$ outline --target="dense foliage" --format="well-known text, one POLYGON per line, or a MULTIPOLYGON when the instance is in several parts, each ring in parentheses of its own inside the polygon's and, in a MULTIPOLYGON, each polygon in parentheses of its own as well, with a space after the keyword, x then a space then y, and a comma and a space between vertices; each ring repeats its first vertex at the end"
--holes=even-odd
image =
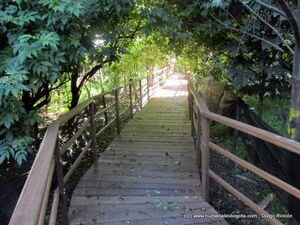
MULTIPOLYGON (((80 102, 100 93, 128 83, 130 79, 137 79, 149 75, 156 69, 161 68, 168 64, 172 56, 172 54, 168 46, 168 39, 162 38, 158 38, 154 36, 149 36, 142 39, 140 38, 136 41, 132 42, 129 46, 124 49, 126 53, 121 56, 119 60, 114 62, 105 64, 98 72, 86 82, 82 89, 82 93, 80 97, 80 102)), ((51 115, 65 112, 68 110, 68 106, 72 99, 70 83, 69 81, 57 90, 52 91, 52 98, 49 106, 41 111, 50 117, 51 115)))
POLYGON ((12 157, 20 164, 24 161, 33 144, 33 137, 37 137, 37 124, 39 120, 37 110, 49 103, 52 90, 56 89, 69 80, 73 81, 73 106, 76 105, 76 98, 81 87, 92 73, 80 77, 79 73, 88 67, 97 63, 101 64, 105 61, 113 60, 115 54, 119 49, 115 42, 116 35, 126 35, 130 30, 120 24, 128 20, 134 9, 134 4, 131 0, 125 1, 48 1, 38 0, 36 1, 1 1, 1 64, 0 68, 1 118, 0 122, 1 128, 0 163, 12 157), (96 41, 96 33, 101 41, 101 46, 96 41))
POLYGON ((0 37, 1 41, 0 55, 1 59, 0 72, 0 103, 1 107, 0 132, 1 139, 0 146, 0 164, 7 159, 13 158, 20 166, 29 153, 34 149, 33 145, 38 135, 38 124, 41 120, 37 111, 50 103, 52 92, 68 86, 70 95, 69 108, 75 107, 78 103, 85 83, 89 80, 106 64, 117 60, 126 52, 126 48, 139 32, 150 34, 157 24, 168 20, 160 5, 152 3, 146 8, 132 0, 75 1, 71 0, 55 1, 37 0, 33 1, 1 1, 0 19, 1 29, 0 37))

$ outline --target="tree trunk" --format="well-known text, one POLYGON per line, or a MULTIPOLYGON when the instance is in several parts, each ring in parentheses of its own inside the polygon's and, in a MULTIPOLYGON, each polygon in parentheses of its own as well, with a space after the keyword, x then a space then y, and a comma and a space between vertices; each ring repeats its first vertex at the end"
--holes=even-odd
MULTIPOLYGON (((33 101, 32 96, 29 91, 24 91, 22 95, 22 102, 25 109, 27 113, 29 113, 34 110, 37 110, 34 107, 34 99, 33 101)), ((31 130, 30 136, 31 135, 34 139, 34 145, 36 149, 36 151, 39 147, 39 145, 40 143, 38 138, 39 134, 39 129, 38 127, 39 125, 37 121, 33 126, 31 130)))
POLYGON ((260 92, 259 95, 258 110, 258 114, 260 118, 262 118, 263 108, 264 94, 263 92, 260 92))
MULTIPOLYGON (((238 130, 234 129, 233 128, 232 141, 232 153, 236 155, 237 155, 238 150, 237 152, 238 137, 239 133, 238 135, 238 130)), ((235 101, 235 120, 240 121, 241 107, 240 109, 239 103, 239 99, 238 97, 235 101)), ((236 165, 233 161, 230 161, 229 166, 231 168, 235 168, 235 164, 236 165)))
MULTIPOLYGON (((294 59, 293 66, 293 79, 292 83, 291 102, 289 129, 290 137, 295 140, 300 141, 300 46, 296 46, 295 49, 294 59)), ((300 175, 299 171, 300 163, 300 159, 299 155, 294 154, 290 152, 288 160, 288 173, 291 186, 292 185, 299 189, 300 187, 300 175)), ((300 199, 296 199, 295 197, 289 196, 289 212, 293 214, 294 218, 300 223, 300 199)))
MULTIPOLYGON (((237 150, 238 136, 238 130, 234 129, 233 131, 232 140, 232 152, 233 154, 237 154, 237 150)), ((236 99, 235 102, 235 120, 239 121, 240 119, 240 112, 239 99, 236 99)))
POLYGON ((80 90, 77 85, 77 81, 79 74, 75 72, 72 74, 71 85, 71 100, 69 108, 70 110, 77 106, 79 101, 80 95, 80 90))
POLYGON ((291 99, 290 120, 290 127, 289 129, 290 137, 296 140, 300 141, 300 45, 299 47, 295 47, 295 52, 293 66, 293 79, 292 84, 291 99))

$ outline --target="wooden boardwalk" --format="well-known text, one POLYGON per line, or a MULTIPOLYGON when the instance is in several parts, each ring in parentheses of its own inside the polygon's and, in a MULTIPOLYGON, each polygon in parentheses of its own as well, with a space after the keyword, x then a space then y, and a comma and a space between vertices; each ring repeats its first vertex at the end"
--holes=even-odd
POLYGON ((130 121, 97 161, 82 178, 74 191, 70 207, 70 214, 71 224, 80 225, 104 224, 108 225, 131 224, 153 225, 168 224, 172 225, 181 224, 227 224, 224 220, 204 217, 205 215, 218 214, 209 204, 202 200, 201 195, 199 175, 196 159, 193 140, 190 134, 190 123, 188 119, 188 113, 186 83, 179 75, 173 75, 166 83, 163 88, 154 95, 142 110, 134 115, 134 119, 130 121), (191 216, 195 218, 184 218, 191 216))

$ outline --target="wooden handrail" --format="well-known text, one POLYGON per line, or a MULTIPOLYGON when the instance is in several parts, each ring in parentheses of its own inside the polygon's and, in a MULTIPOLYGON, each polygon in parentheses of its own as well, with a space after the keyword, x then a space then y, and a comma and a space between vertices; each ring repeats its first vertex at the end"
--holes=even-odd
POLYGON ((209 113, 209 110, 203 97, 195 90, 193 86, 189 83, 188 88, 191 94, 196 101, 195 102, 202 115, 205 114, 209 113))
MULTIPOLYGON (((300 143, 296 141, 279 135, 230 118, 211 112, 208 108, 204 99, 193 87, 189 81, 188 85, 189 117, 191 120, 191 134, 196 137, 197 149, 198 156, 201 154, 202 163, 201 161, 201 170, 203 198, 208 201, 209 185, 208 181, 210 177, 249 207, 259 214, 267 214, 267 212, 218 176, 209 168, 209 153, 208 148, 214 149, 214 150, 243 167, 249 170, 297 198, 300 199, 300 190, 246 161, 233 154, 214 143, 209 140, 210 126, 208 125, 210 121, 214 121, 245 133, 265 141, 273 144, 293 153, 300 154, 300 143), (197 118, 194 118, 194 114, 195 110, 194 105, 196 105, 197 118)), ((264 218, 272 224, 276 225, 283 224, 275 218, 264 218)))
POLYGON ((223 187, 230 193, 241 201, 246 205, 252 209, 258 214, 262 215, 266 215, 263 218, 273 225, 283 225, 282 223, 272 216, 266 211, 243 194, 236 189, 235 188, 220 177, 211 170, 209 170, 209 175, 212 179, 218 183, 223 187))
MULTIPOLYGON (((126 113, 129 109, 131 118, 137 105, 140 104, 140 110, 142 107, 142 98, 144 94, 140 87, 140 96, 132 90, 136 90, 135 83, 141 84, 141 80, 146 78, 144 77, 138 80, 132 80, 128 83, 124 85, 102 93, 98 95, 94 96, 80 104, 67 113, 61 116, 55 121, 49 125, 47 129, 31 169, 9 223, 9 225, 18 225, 22 224, 31 225, 40 225, 44 224, 45 216, 53 178, 54 170, 56 167, 56 176, 59 184, 54 193, 49 220, 50 224, 55 224, 56 221, 59 202, 63 203, 62 207, 67 205, 61 201, 65 199, 64 189, 64 185, 68 180, 81 161, 87 151, 92 147, 93 153, 93 160, 96 161, 96 137, 103 133, 109 127, 116 122, 117 132, 120 133, 120 117, 126 113), (90 130, 90 139, 65 175, 62 174, 61 156, 84 132, 89 126, 90 130), (87 109, 89 110, 89 118, 86 123, 80 125, 81 126, 70 139, 66 141, 61 148, 58 143, 59 128, 87 109), (129 97, 129 105, 123 111, 119 112, 119 98, 118 91, 128 86, 130 90, 129 97), (105 119, 105 125, 97 133, 95 125, 95 121, 103 112, 105 119), (111 106, 115 106, 116 116, 110 121, 108 121, 107 111, 113 107, 111 106), (105 96, 114 95, 115 102, 107 106, 105 96), (95 102, 101 100, 104 106, 97 112, 96 106, 95 102), (133 92, 135 95, 135 103, 133 92)), ((68 214, 65 206, 62 213, 63 224, 68 224, 68 214)), ((161 77, 164 73, 163 71, 160 75, 161 77)))
POLYGON ((212 150, 213 149, 222 155, 238 164, 252 172, 268 181, 273 184, 279 187, 283 190, 296 197, 299 198, 300 194, 300 190, 285 182, 259 168, 248 162, 240 158, 219 146, 211 142, 210 141, 209 146, 212 150))
POLYGON ((214 121, 225 125, 243 132, 255 137, 273 144, 283 148, 299 155, 300 153, 300 143, 296 141, 279 135, 250 125, 242 122, 237 121, 227 117, 225 117, 215 113, 209 112, 210 113, 205 113, 203 116, 214 121))
POLYGON ((31 225, 36 225, 39 218, 41 206, 44 198, 44 190, 45 192, 48 176, 48 174, 54 154, 59 127, 58 123, 52 123, 48 128, 41 144, 40 149, 45 149, 45 151, 39 151, 34 162, 24 186, 10 221, 9 224, 12 225, 18 225, 22 224, 31 225))
POLYGON ((222 124, 238 130, 260 139, 268 142, 283 148, 297 154, 300 154, 300 143, 296 141, 282 136, 262 129, 253 126, 227 117, 209 111, 207 106, 203 97, 195 91, 196 90, 189 85, 189 90, 194 98, 197 105, 201 113, 201 116, 211 120, 222 124))

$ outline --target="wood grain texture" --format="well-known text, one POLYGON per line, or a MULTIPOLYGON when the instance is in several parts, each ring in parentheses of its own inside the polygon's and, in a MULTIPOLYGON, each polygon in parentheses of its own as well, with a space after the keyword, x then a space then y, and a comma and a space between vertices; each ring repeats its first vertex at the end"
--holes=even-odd
POLYGON ((107 225, 114 224, 141 224, 145 225, 174 224, 227 224, 224 220, 209 218, 184 218, 184 216, 195 215, 218 214, 211 206, 201 198, 200 182, 194 143, 190 133, 191 128, 188 119, 188 111, 186 85, 186 81, 179 76, 172 76, 161 90, 155 93, 150 100, 141 111, 135 114, 133 120, 129 121, 121 133, 111 144, 82 178, 74 191, 69 211, 71 224, 103 224, 107 225), (158 206, 158 202, 165 204, 174 203, 175 207, 165 210, 158 206))
POLYGON ((41 144, 40 149, 46 149, 47 151, 43 152, 39 151, 33 164, 29 175, 24 186, 19 199, 16 206, 12 217, 8 225, 17 225, 22 224, 31 225, 35 225, 39 222, 40 213, 42 209, 43 201, 45 194, 47 183, 49 184, 48 179, 48 175, 52 176, 53 173, 49 174, 50 168, 52 171, 53 167, 50 165, 53 164, 53 156, 56 144, 58 130, 59 128, 58 123, 52 123, 48 128, 45 134, 45 138, 43 140, 41 144), (37 177, 40 179, 38 185, 36 179, 37 177))

